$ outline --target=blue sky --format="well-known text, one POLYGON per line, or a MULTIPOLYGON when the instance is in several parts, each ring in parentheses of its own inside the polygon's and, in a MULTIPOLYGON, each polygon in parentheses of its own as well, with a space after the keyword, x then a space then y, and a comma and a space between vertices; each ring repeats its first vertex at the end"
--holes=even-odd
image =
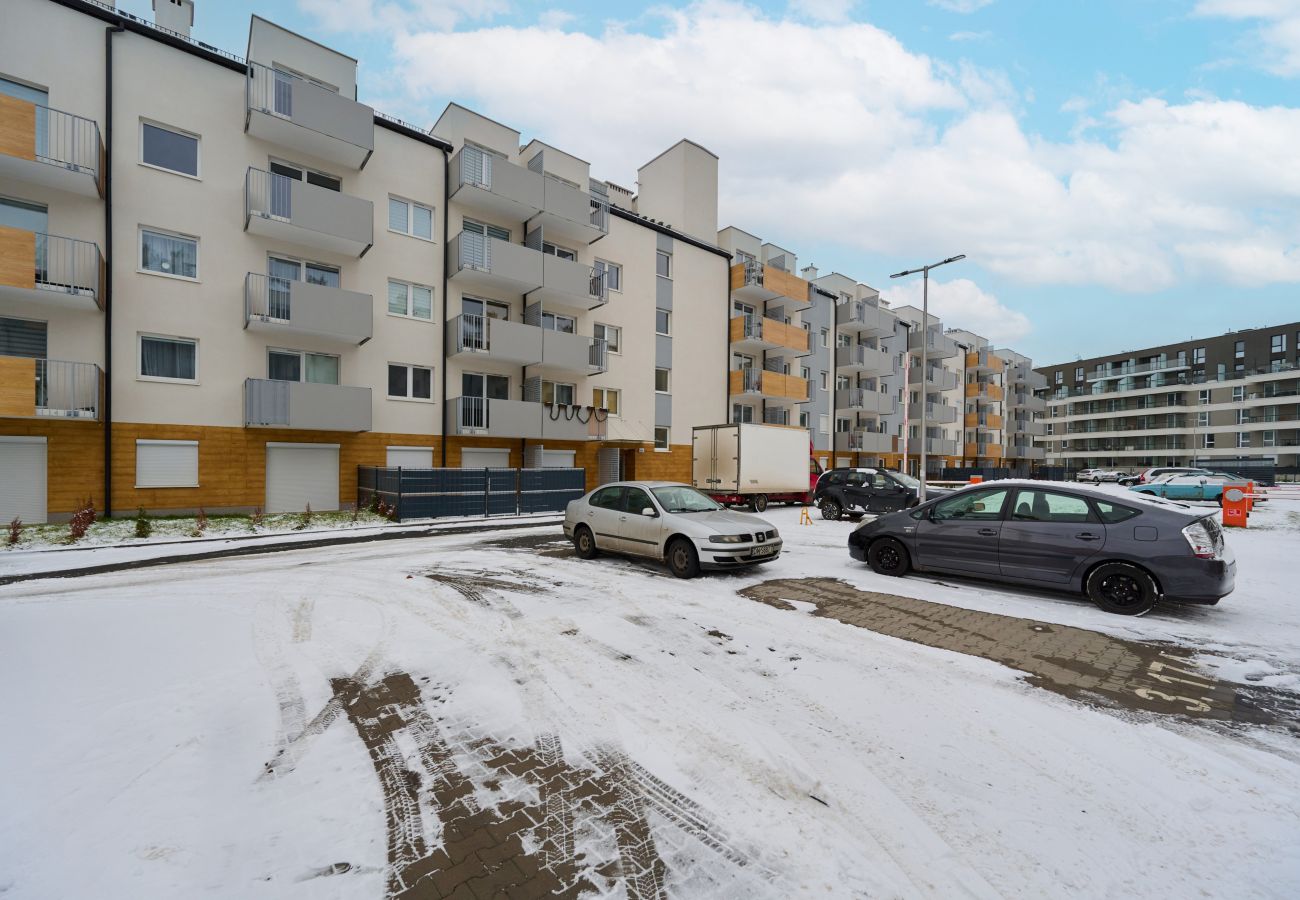
MULTIPOLYGON (((360 59, 362 100, 426 127, 452 98, 592 161, 593 175, 632 185, 636 166, 684 135, 721 155, 721 224, 735 224, 797 252, 799 259, 888 290, 888 273, 964 251, 970 259, 935 274, 930 301, 950 325, 968 327, 1045 363, 1300 318, 1300 176, 1294 163, 1300 138, 1300 0, 902 0, 660 3, 460 0, 199 0, 195 37, 242 54, 254 11, 360 59)), ((119 7, 148 19, 149 0, 119 0, 119 7)), ((919 284, 889 295, 896 302, 909 300, 919 284)))

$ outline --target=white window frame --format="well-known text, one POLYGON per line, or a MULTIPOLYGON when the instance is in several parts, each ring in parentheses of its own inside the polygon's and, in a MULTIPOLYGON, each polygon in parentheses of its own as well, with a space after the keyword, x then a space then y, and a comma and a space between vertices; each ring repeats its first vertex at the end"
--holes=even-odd
POLYGON ((656 276, 665 279, 671 280, 673 276, 673 254, 660 250, 656 250, 656 261, 655 266, 656 276), (665 259, 667 263, 666 270, 666 274, 660 274, 658 262, 660 258, 665 259))
POLYGON ((622 282, 623 266, 604 259, 597 258, 595 261, 595 267, 604 266, 606 272, 612 270, 618 273, 617 281, 619 285, 617 288, 610 286, 608 275, 606 277, 606 286, 608 290, 617 293, 622 293, 622 282))
POLYGON ((656 308, 655 313, 655 334, 663 336, 671 336, 672 332, 672 315, 671 311, 656 308), (659 331, 659 316, 662 312, 667 318, 666 331, 659 331))
POLYGON ((197 181, 202 181, 202 143, 200 135, 159 121, 141 117, 139 121, 138 138, 139 155, 138 164, 143 167, 197 181), (192 175, 188 173, 172 169, 145 161, 144 156, 144 125, 192 139, 196 142, 196 173, 192 175))
POLYGON ((753 407, 746 404, 734 403, 732 409, 732 424, 752 424, 754 421, 753 417, 754 413, 753 407))
POLYGON ((671 394, 672 377, 670 368, 655 367, 655 392, 658 394, 671 394), (658 374, 661 372, 665 373, 666 388, 661 389, 658 385, 658 374))
POLYGON ((1249 448, 1251 445, 1249 432, 1238 432, 1237 448, 1249 448))
POLYGON ((654 448, 655 452, 671 452, 670 440, 671 436, 669 426, 655 426, 653 431, 654 437, 654 448), (662 431, 663 439, 662 446, 660 443, 660 434, 662 431))
POLYGON ((829 435, 830 433, 830 416, 826 414, 819 415, 818 429, 819 433, 829 435))
POLYGON ((823 327, 820 331, 820 346, 823 348, 828 348, 829 344, 829 329, 823 327))
POLYGON ((138 332, 136 341, 137 353, 136 380, 140 381, 172 384, 199 385, 200 359, 200 341, 196 338, 174 335, 169 335, 146 332, 138 332), (174 342, 183 342, 192 344, 194 348, 194 379, 174 378, 159 376, 143 375, 143 341, 146 339, 162 340, 174 342))
POLYGON ((166 229, 140 224, 137 229, 136 268, 137 273, 147 275, 172 279, 190 283, 201 283, 201 242, 199 237, 166 229), (143 235, 147 232, 162 236, 191 241, 195 244, 195 276, 180 275, 147 269, 143 265, 143 235))
POLYGON ((199 479, 199 459, 198 452, 199 442, 195 440, 174 440, 139 439, 135 440, 136 456, 135 489, 142 489, 196 488, 200 486, 199 479), (176 483, 143 483, 141 478, 140 457, 140 449, 142 445, 147 446, 165 446, 177 448, 193 448, 193 458, 194 476, 192 482, 176 483))
POLYGON ((430 365, 415 364, 395 361, 387 361, 385 369, 385 396, 386 400, 430 404, 434 403, 435 388, 434 367, 430 365), (406 386, 407 394, 403 396, 392 395, 388 393, 388 368, 394 366, 405 368, 406 372, 406 386), (429 376, 430 395, 427 399, 413 396, 413 372, 416 368, 428 370, 429 376))
POLYGON ((576 384, 543 379, 540 386, 542 404, 547 403, 546 398, 546 389, 547 385, 551 385, 552 399, 550 402, 554 405, 577 405, 577 388, 576 384), (555 397, 558 388, 567 388, 570 390, 573 400, 572 404, 558 404, 555 397))
POLYGON ((395 201, 405 204, 407 208, 406 219, 406 230, 402 231, 391 228, 391 212, 389 213, 387 229, 390 233, 399 234, 427 242, 432 243, 436 241, 436 210, 434 206, 416 201, 400 195, 388 194, 389 202, 395 201), (430 234, 427 238, 413 232, 414 216, 414 211, 416 207, 430 211, 430 234))
POLYGON ((617 355, 621 355, 621 327, 610 325, 603 323, 594 323, 593 332, 594 337, 605 341, 608 353, 617 355), (615 341, 612 347, 609 342, 609 335, 612 331, 615 336, 615 341), (596 334, 595 329, 603 329, 602 334, 596 334))
MULTIPOLYGON (((340 381, 334 383, 334 387, 341 384, 342 371, 340 354, 317 351, 306 351, 293 348, 269 346, 266 348, 267 358, 267 380, 281 380, 279 379, 270 379, 269 373, 270 369, 270 355, 274 353, 284 355, 297 355, 299 359, 299 378, 297 383, 308 383, 305 379, 306 370, 305 359, 307 355, 332 358, 337 361, 336 369, 339 374, 340 381)), ((310 382, 310 383, 331 384, 319 382, 310 382)))
POLYGON ((622 406, 621 399, 621 390, 601 387, 595 387, 593 390, 593 406, 597 408, 603 408, 608 410, 608 415, 621 419, 622 406), (608 409, 608 400, 611 394, 614 396, 618 410, 617 412, 608 409))
POLYGON ((406 288, 406 313, 394 313, 388 305, 389 296, 386 294, 384 299, 387 315, 398 318, 402 318, 420 322, 433 323, 434 309, 436 298, 434 287, 393 278, 388 278, 387 285, 400 285, 406 288), (420 288, 427 289, 430 294, 430 314, 428 318, 414 315, 413 310, 413 288, 420 288))
POLYGON ((578 258, 577 250, 545 240, 542 243, 542 254, 549 255, 576 263, 578 258))

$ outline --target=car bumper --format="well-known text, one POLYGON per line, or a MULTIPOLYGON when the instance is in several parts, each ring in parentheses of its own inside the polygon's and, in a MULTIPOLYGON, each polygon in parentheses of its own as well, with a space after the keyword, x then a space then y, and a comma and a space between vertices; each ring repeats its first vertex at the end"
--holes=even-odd
POLYGON ((1187 603, 1214 604, 1234 590, 1237 564, 1234 557, 1217 560, 1184 560, 1177 566, 1158 573, 1165 597, 1170 600, 1187 603))
POLYGON ((701 568, 709 570, 731 569, 774 561, 780 557, 784 542, 778 539, 760 544, 756 543, 737 545, 721 545, 704 541, 696 541, 697 553, 701 568))

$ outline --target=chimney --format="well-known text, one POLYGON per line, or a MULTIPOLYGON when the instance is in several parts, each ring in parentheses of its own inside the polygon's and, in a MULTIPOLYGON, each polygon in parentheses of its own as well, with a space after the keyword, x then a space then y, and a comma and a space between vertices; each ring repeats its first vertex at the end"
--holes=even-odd
POLYGON ((801 277, 806 281, 814 281, 818 276, 818 269, 812 265, 808 265, 800 273, 801 277))
POLYGON ((190 35, 194 17, 194 0, 152 0, 156 26, 178 34, 188 39, 190 35))

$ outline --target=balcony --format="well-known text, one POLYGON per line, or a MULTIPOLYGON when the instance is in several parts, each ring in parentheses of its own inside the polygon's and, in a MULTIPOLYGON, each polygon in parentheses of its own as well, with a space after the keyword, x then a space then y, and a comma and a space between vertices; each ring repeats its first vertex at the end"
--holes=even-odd
POLYGON ((244 386, 244 420, 247 427, 271 427, 346 432, 365 432, 371 429, 372 419, 371 388, 365 387, 248 378, 244 386))
POLYGON ((838 432, 835 437, 835 447, 836 451, 880 454, 887 454, 896 452, 896 439, 892 434, 861 429, 857 429, 846 432, 838 432))
POLYGON ((732 266, 730 270, 730 287, 733 298, 754 302, 765 302, 773 300, 783 300, 782 306, 789 312, 804 310, 812 306, 808 282, 801 278, 774 266, 761 264, 756 261, 747 261, 732 266))
POLYGON ((533 374, 545 376, 561 376, 598 374, 607 370, 607 345, 605 341, 589 336, 539 328, 541 335, 541 358, 533 374))
POLYGON ((801 356, 810 354, 810 334, 801 327, 787 324, 768 318, 752 315, 734 316, 730 321, 730 340, 734 349, 749 352, 772 351, 784 356, 801 356))
POLYGON ((250 61, 246 86, 245 132, 274 144, 355 170, 364 169, 374 149, 374 109, 337 92, 290 74, 250 61))
POLYGON ((1005 457, 1009 459, 1028 460, 1040 460, 1045 459, 1046 453, 1046 448, 1028 444, 1012 443, 1005 446, 1005 457))
MULTIPOLYGON (((576 184, 544 173, 543 204, 538 214, 531 217, 530 225, 540 225, 549 240, 589 245, 608 234, 609 199, 583 190, 576 184)), ((536 163, 539 167, 544 154, 538 153, 529 163, 530 170, 536 163)))
MULTIPOLYGON (((958 441, 931 437, 924 440, 925 453, 930 456, 937 456, 958 457, 960 448, 958 441)), ((908 452, 912 454, 918 454, 922 452, 922 440, 916 437, 908 438, 908 452)))
POLYGON ((1003 417, 999 415, 990 413, 969 412, 964 414, 963 423, 964 427, 985 430, 998 430, 1003 428, 1003 417))
POLYGON ((249 272, 245 280, 245 328, 275 333, 308 335, 347 345, 360 345, 371 339, 373 331, 373 300, 372 295, 301 281, 295 281, 249 272))
POLYGON ((517 165, 471 145, 466 145, 452 157, 450 165, 450 199, 470 210, 496 217, 520 221, 530 219, 545 208, 546 180, 542 174, 517 165))
POLYGON ((1007 383, 1024 388, 1028 393, 1047 388, 1047 377, 1033 370, 1028 364, 1018 363, 1009 365, 1006 369, 1006 379, 1007 383))
POLYGON ((445 419, 445 434, 453 435, 581 441, 604 439, 606 432, 605 420, 591 408, 527 401, 473 397, 455 397, 448 402, 445 419))
POLYGON ((94 121, 0 93, 0 178, 10 178, 88 197, 102 197, 104 161, 104 148, 98 125, 94 121))
POLYGON ((245 175, 245 231, 312 249, 359 258, 372 246, 374 214, 371 201, 291 178, 250 167, 245 175))
POLYGON ((1003 390, 1001 386, 987 382, 967 382, 965 386, 965 396, 969 399, 973 399, 981 403, 1001 402, 1003 398, 1003 390))
POLYGON ((1002 459, 1004 455, 1004 447, 1000 444, 989 442, 968 442, 963 445, 963 454, 964 458, 1002 459))
POLYGON ((83 241, 6 227, 0 227, 0 297, 54 304, 77 309, 90 310, 103 308, 104 261, 97 245, 83 241))
POLYGON ((984 349, 967 353, 965 357, 965 365, 968 370, 976 372, 993 374, 1003 372, 1006 365, 1004 360, 997 356, 991 350, 984 349))
POLYGON ((890 312, 872 304, 860 301, 851 301, 836 305, 836 324, 839 331, 866 335, 883 336, 892 335, 897 318, 890 312))
POLYGON ((1008 395, 1007 399, 1009 408, 1018 409, 1022 409, 1031 412, 1045 412, 1047 405, 1047 399, 1030 394, 1020 393, 1016 392, 1008 395))
POLYGON ((479 358, 515 365, 535 365, 543 361, 543 329, 537 326, 471 314, 462 314, 449 320, 446 335, 448 357, 474 355, 479 358))
POLYGON ((1043 422, 1024 419, 1009 419, 1007 422, 1007 430, 1014 434, 1021 434, 1033 436, 1042 436, 1046 434, 1045 424, 1043 422))
POLYGON ((448 277, 465 287, 519 294, 529 293, 543 287, 545 254, 525 246, 471 232, 462 232, 453 238, 448 247, 447 265, 448 277))
MULTIPOLYGON (((924 404, 925 419, 928 425, 944 425, 956 423, 960 411, 956 406, 931 401, 924 404)), ((919 401, 908 404, 908 416, 910 421, 919 422, 922 416, 922 405, 919 401)))
MULTIPOLYGON (((955 390, 960 383, 959 376, 955 373, 937 366, 929 368, 925 383, 925 388, 930 391, 937 391, 941 392, 955 390)), ((919 365, 913 365, 908 374, 909 384, 918 385, 921 381, 921 371, 919 365)))
POLYGON ((102 386, 101 369, 95 364, 21 357, 0 356, 0 418, 53 418, 98 421, 100 417, 102 386))
MULTIPOLYGON (((541 408, 541 438, 549 440, 583 441, 602 440, 606 437, 606 419, 600 417, 592 407, 583 407, 575 405, 567 405, 543 404, 541 408)), ((486 402, 493 404, 500 402, 493 400, 486 402)))
POLYGON ((887 394, 861 388, 837 389, 835 397, 836 409, 842 410, 883 415, 891 415, 897 413, 898 403, 896 397, 892 394, 887 394))
POLYGON ((1085 379, 1090 383, 1116 379, 1139 375, 1146 375, 1159 373, 1191 370, 1191 365, 1186 361, 1153 360, 1147 363, 1137 364, 1125 363, 1118 366, 1103 368, 1099 367, 1085 379))
POLYGON ((806 402, 808 398, 807 383, 804 379, 776 372, 748 368, 733 370, 729 374, 729 393, 734 396, 748 394, 761 395, 766 401, 786 404, 806 402))
MULTIPOLYGON (((548 312, 565 312, 571 314, 578 314, 599 308, 608 302, 609 296, 605 272, 598 273, 593 267, 548 254, 540 254, 542 258, 542 286, 527 293, 530 301, 540 301, 548 312)), ((510 248, 517 245, 505 244, 510 248)), ((470 237, 480 237, 471 233, 470 237)))
POLYGON ((917 329, 909 333, 908 340, 908 350, 919 356, 924 343, 928 360, 945 359, 957 356, 960 350, 956 342, 932 329, 922 330, 917 329))
POLYGON ((853 345, 836 347, 836 363, 837 369, 844 372, 883 375, 892 375, 896 368, 896 360, 893 354, 874 348, 863 345, 853 345))

